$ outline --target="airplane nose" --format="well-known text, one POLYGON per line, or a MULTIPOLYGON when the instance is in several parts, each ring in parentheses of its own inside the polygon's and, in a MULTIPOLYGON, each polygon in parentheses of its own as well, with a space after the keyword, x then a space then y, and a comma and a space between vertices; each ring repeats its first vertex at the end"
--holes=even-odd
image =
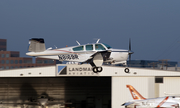
POLYGON ((129 59, 129 64, 131 60, 131 56, 134 52, 131 50, 128 51, 129 59))
POLYGON ((129 39, 129 48, 128 53, 130 58, 131 58, 131 54, 135 53, 131 50, 131 39, 129 39))
POLYGON ((132 51, 127 52, 130 54, 131 54, 135 53, 132 51))

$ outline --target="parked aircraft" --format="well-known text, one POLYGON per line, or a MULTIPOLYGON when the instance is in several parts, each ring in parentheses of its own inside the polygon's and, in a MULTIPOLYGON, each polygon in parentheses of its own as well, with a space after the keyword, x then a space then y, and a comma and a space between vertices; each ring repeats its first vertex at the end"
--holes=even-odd
MULTIPOLYGON (((2 100, 0 104, 1 106, 5 105, 8 105, 13 106, 11 105, 16 106, 20 106, 24 108, 27 108, 29 106, 35 106, 33 107, 37 106, 41 106, 42 108, 46 108, 46 106, 60 105, 64 106, 62 105, 69 104, 73 104, 71 103, 66 103, 62 101, 64 100, 59 100, 51 98, 46 95, 41 95, 37 97, 31 97, 27 99, 27 102, 17 103, 4 103, 2 100)), ((11 100, 14 101, 16 100, 11 100)))
POLYGON ((118 64, 122 64, 126 65, 126 64, 128 57, 128 55, 130 59, 132 54, 134 53, 131 51, 131 42, 129 42, 129 50, 119 49, 114 49, 112 48, 108 45, 103 43, 99 43, 99 39, 96 43, 82 45, 78 42, 77 41, 78 45, 76 46, 62 48, 58 48, 54 49, 50 48, 46 49, 45 47, 45 43, 43 38, 33 38, 29 40, 29 50, 27 50, 31 52, 27 52, 26 55, 38 57, 43 58, 53 59, 61 61, 67 61, 83 63, 90 63, 93 68, 93 72, 97 73, 102 71, 102 67, 101 67, 103 63, 118 64))
POLYGON ((155 98, 151 98, 147 99, 142 96, 134 87, 130 85, 126 85, 127 88, 129 88, 131 94, 133 99, 135 99, 124 103, 123 105, 122 103, 122 106, 129 107, 135 107, 133 108, 140 107, 172 107, 179 108, 180 102, 180 96, 168 96, 155 98))
POLYGON ((24 105, 32 105, 36 106, 37 105, 43 107, 41 108, 46 108, 46 106, 59 105, 64 104, 62 105, 67 104, 72 104, 70 103, 65 103, 61 102, 64 100, 59 100, 51 98, 46 95, 40 95, 40 96, 33 98, 35 97, 32 97, 28 99, 29 103, 24 103, 24 105))

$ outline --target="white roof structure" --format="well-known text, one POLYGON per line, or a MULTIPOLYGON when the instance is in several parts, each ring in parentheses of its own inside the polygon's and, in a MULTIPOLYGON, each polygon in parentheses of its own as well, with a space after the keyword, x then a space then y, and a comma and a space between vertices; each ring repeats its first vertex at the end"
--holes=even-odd
MULTIPOLYGON (((176 71, 159 70, 155 69, 143 68, 134 68, 130 67, 128 68, 124 67, 112 66, 103 66, 103 71, 99 73, 95 73, 92 71, 92 67, 88 64, 79 65, 71 64, 66 65, 64 64, 59 64, 55 66, 38 67, 34 67, 18 69, 1 70, 0 73, 0 78, 5 77, 4 79, 11 77, 15 77, 15 79, 21 78, 25 77, 26 80, 27 76, 30 79, 34 79, 34 77, 42 78, 44 77, 48 78, 49 77, 55 79, 63 79, 59 77, 65 77, 70 79, 73 77, 91 77, 93 81, 94 76, 100 79, 102 79, 99 77, 111 77, 111 104, 112 102, 111 107, 114 108, 123 108, 125 107, 120 105, 129 100, 128 96, 129 92, 126 87, 127 84, 134 86, 138 90, 146 97, 148 98, 152 98, 156 97, 163 96, 165 91, 171 93, 179 93, 180 88, 176 86, 179 84, 180 80, 180 72, 176 71), (161 82, 156 82, 156 79, 161 79, 161 82)), ((105 84, 105 86, 109 86, 107 85, 105 84)), ((84 80, 81 81, 84 82, 84 80)), ((87 85, 90 86, 92 85, 87 85)))
POLYGON ((108 77, 115 76, 135 77, 142 76, 180 76, 180 72, 176 71, 159 70, 146 68, 135 68, 129 67, 129 73, 126 73, 125 71, 126 67, 108 66, 103 66, 103 71, 99 73, 94 73, 91 66, 87 64, 79 65, 74 65, 68 64, 70 65, 60 64, 59 64, 55 66, 34 67, 18 69, 0 70, 0 77, 54 77, 73 76, 110 76, 108 77))

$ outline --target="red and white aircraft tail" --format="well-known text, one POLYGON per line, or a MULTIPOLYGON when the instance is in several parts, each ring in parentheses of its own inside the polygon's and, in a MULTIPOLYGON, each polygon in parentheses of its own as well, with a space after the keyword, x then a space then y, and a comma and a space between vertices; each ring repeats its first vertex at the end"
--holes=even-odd
POLYGON ((131 94, 133 99, 136 100, 142 100, 147 99, 143 97, 134 87, 130 85, 126 85, 127 88, 129 88, 131 94))

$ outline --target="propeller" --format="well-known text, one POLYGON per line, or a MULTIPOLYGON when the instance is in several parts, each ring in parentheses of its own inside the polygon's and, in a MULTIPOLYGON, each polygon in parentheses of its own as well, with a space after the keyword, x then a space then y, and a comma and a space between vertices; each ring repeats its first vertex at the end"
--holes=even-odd
POLYGON ((130 65, 131 58, 131 54, 135 53, 131 50, 131 39, 129 39, 129 48, 128 52, 129 56, 129 63, 130 65))

